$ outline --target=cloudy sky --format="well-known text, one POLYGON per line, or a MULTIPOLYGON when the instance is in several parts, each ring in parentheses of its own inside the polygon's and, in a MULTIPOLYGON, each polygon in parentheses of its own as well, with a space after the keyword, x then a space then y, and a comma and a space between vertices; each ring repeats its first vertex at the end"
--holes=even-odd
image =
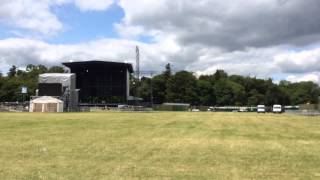
POLYGON ((27 64, 61 65, 59 63, 74 60, 84 60, 99 59, 135 63, 135 45, 140 46, 142 70, 162 70, 165 64, 170 62, 175 70, 187 69, 198 74, 214 73, 217 69, 223 69, 232 74, 249 75, 263 78, 271 77, 276 81, 283 79, 295 81, 311 80, 320 83, 320 0, 196 0, 62 0, 0 0, 0 71, 5 73, 12 64, 22 68, 27 64))

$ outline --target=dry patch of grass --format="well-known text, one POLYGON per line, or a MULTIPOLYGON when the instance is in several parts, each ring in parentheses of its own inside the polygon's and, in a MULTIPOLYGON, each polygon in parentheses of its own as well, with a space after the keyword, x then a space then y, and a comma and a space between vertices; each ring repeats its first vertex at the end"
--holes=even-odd
POLYGON ((320 117, 304 117, 300 116, 246 113, 161 113, 77 113, 55 114, 22 114, 0 113, 0 179, 316 179, 320 178, 320 117))

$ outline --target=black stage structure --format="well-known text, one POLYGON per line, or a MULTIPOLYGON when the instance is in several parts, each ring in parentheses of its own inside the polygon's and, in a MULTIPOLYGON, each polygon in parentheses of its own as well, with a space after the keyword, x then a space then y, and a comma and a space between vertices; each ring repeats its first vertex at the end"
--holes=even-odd
POLYGON ((131 64, 125 63, 114 62, 106 61, 94 60, 93 61, 67 62, 62 64, 69 68, 72 73, 76 74, 76 88, 80 90, 79 93, 79 99, 80 103, 87 103, 91 104, 104 103, 126 103, 129 97, 129 88, 130 74, 133 73, 133 68, 131 64))

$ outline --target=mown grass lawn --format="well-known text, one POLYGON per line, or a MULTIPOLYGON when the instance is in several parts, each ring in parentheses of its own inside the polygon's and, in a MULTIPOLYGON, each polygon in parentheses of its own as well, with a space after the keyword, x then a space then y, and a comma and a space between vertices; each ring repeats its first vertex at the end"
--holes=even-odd
POLYGON ((303 117, 303 116, 244 113, 176 113, 171 112, 153 113, 125 113, 110 112, 106 113, 70 113, 56 114, 0 113, 0 179, 122 179, 291 179, 320 179, 320 117, 303 117))

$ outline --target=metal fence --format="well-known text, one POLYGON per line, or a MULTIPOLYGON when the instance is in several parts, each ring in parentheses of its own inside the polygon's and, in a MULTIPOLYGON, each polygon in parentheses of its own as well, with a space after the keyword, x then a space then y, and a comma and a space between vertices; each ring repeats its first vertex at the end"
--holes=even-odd
POLYGON ((286 113, 291 114, 297 115, 308 116, 320 116, 320 111, 312 110, 297 110, 295 111, 286 111, 286 113))
POLYGON ((0 103, 0 112, 28 112, 29 110, 29 102, 2 102, 4 103, 0 103))
MULTIPOLYGON (((81 105, 83 106, 79 106, 78 112, 86 112, 109 111, 115 111, 124 112, 135 111, 146 112, 155 111, 161 111, 161 109, 157 109, 156 107, 161 105, 154 105, 153 108, 146 106, 121 105, 99 106, 100 105, 95 106, 91 106, 81 105)), ((228 112, 232 112, 236 111, 241 112, 256 112, 256 107, 249 107, 235 106, 215 107, 203 106, 199 106, 197 107, 193 106, 189 109, 190 111, 195 108, 199 109, 199 111, 205 111, 228 112)), ((1 103, 0 101, 0 112, 29 112, 29 102, 5 102, 1 103)), ((300 110, 294 109, 296 110, 285 109, 285 113, 297 115, 308 116, 320 116, 320 111, 314 110, 300 110)))
POLYGON ((94 112, 111 111, 117 111, 124 112, 137 111, 146 112, 153 111, 153 109, 148 107, 140 106, 122 105, 118 105, 120 106, 80 106, 79 109, 80 112, 94 112))

